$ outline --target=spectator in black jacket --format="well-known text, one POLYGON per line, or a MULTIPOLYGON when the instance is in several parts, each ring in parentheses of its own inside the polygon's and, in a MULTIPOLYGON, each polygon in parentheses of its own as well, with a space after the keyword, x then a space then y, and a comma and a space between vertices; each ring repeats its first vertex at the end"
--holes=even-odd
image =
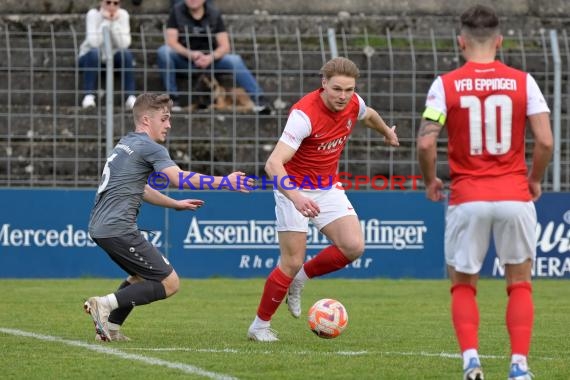
POLYGON ((214 70, 221 70, 235 73, 237 85, 244 88, 256 105, 254 111, 261 114, 271 114, 271 108, 264 98, 263 91, 239 55, 230 54, 230 45, 229 36, 223 21, 221 12, 208 1, 204 0, 189 0, 179 1, 175 0, 169 15, 165 38, 167 43, 158 49, 158 61, 165 90, 169 93, 174 102, 173 111, 180 108, 178 100, 178 90, 176 80, 177 71, 180 73, 187 72, 190 65, 192 69, 206 69, 213 65, 214 70), (189 39, 186 38, 186 30, 189 34, 189 39))

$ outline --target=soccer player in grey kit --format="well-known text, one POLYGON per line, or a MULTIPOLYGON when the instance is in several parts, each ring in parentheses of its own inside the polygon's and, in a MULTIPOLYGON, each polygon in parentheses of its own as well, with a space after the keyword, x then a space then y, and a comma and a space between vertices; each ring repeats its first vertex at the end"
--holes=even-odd
MULTIPOLYGON (((116 292, 100 297, 91 297, 84 303, 84 310, 92 317, 95 327, 97 341, 122 341, 130 339, 120 332, 120 328, 133 308, 166 298, 176 293, 179 288, 179 277, 165 257, 143 237, 137 225, 136 220, 142 201, 177 210, 197 210, 205 202, 195 199, 177 200, 164 195, 147 184, 149 175, 154 172, 162 172, 172 185, 199 188, 205 175, 181 170, 170 157, 166 148, 160 144, 164 142, 171 127, 170 114, 172 103, 168 95, 142 94, 136 99, 133 109, 135 131, 124 136, 114 148, 105 165, 90 218, 89 233, 94 242, 107 252, 110 258, 129 275, 116 292)), ((225 187, 231 190, 238 189, 245 193, 254 183, 249 178, 245 183, 237 184, 245 174, 241 172, 234 172, 226 177, 219 176, 207 178, 213 188, 225 187)))

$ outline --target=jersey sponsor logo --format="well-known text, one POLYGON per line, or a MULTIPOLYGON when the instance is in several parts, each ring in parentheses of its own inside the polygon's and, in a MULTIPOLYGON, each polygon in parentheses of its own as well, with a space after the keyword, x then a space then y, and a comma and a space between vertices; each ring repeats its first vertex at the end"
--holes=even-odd
POLYGON ((329 150, 335 151, 342 147, 344 144, 348 136, 344 136, 330 141, 324 142, 318 145, 317 150, 318 151, 331 151, 329 150))
POLYGON ((464 78, 462 79, 458 79, 453 82, 455 90, 458 92, 471 91, 497 91, 501 90, 506 91, 517 91, 517 80, 510 78, 464 78))
MULTIPOLYGON (((200 220, 194 216, 189 224, 185 239, 183 241, 183 249, 221 249, 226 250, 239 249, 260 250, 275 249, 279 248, 278 236, 274 220, 200 220)), ((381 220, 374 218, 360 221, 365 240, 366 250, 423 250, 428 229, 423 220, 381 220)), ((317 227, 309 224, 309 230, 307 234, 307 249, 321 249, 330 245, 328 239, 320 233, 317 227)))

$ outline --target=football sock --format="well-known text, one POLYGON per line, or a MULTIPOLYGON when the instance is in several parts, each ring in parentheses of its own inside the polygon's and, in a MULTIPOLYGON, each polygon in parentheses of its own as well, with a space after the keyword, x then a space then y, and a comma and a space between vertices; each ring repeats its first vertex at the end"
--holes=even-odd
POLYGON ((265 283, 264 289, 258 309, 257 316, 262 320, 269 321, 283 300, 292 281, 292 278, 288 276, 277 266, 269 275, 265 283))
POLYGON ((120 308, 130 306, 138 306, 148 304, 152 302, 166 298, 166 292, 162 283, 157 281, 145 280, 128 286, 120 290, 115 293, 118 304, 120 308))
POLYGON ((511 348, 511 353, 527 356, 529 352, 531 339, 534 311, 533 308, 532 291, 532 287, 530 283, 526 282, 519 282, 507 287, 507 291, 509 298, 506 311, 506 323, 510 338, 511 348))
POLYGON ((477 358, 477 359, 479 362, 480 363, 479 357, 477 349, 468 349, 462 353, 463 361, 463 368, 466 369, 472 357, 473 358, 477 358))
POLYGON ((294 281, 303 284, 309 279, 305 271, 304 266, 302 266, 300 270, 297 273, 294 278, 294 281))
POLYGON ((270 327, 270 321, 266 321, 261 319, 256 315, 256 316, 251 326, 252 328, 257 329, 265 328, 270 327))
POLYGON ((524 371, 528 371, 527 357, 523 355, 515 354, 513 354, 511 360, 511 364, 518 364, 520 369, 524 371))
POLYGON ((108 324, 108 329, 112 331, 119 331, 121 327, 121 325, 110 322, 108 324))
POLYGON ((324 249, 311 259, 304 264, 303 268, 308 278, 312 278, 336 271, 345 267, 350 262, 335 245, 331 245, 324 249))
POLYGON ((479 312, 475 297, 476 295, 476 288, 468 284, 457 284, 451 287, 451 292, 452 298, 451 303, 452 319, 461 352, 471 349, 478 349, 478 343, 479 312))
POLYGON ((112 293, 102 297, 107 304, 113 310, 114 310, 118 307, 118 303, 116 298, 114 294, 112 293))
MULTIPOLYGON (((129 304, 129 305, 119 308, 114 309, 110 314, 109 319, 110 325, 109 323, 109 328, 118 330, 119 328, 124 322, 133 308, 133 306, 129 304), (112 328, 112 325, 117 325, 120 326, 116 328, 112 328)), ((125 280, 121 284, 118 289, 118 291, 127 287, 132 284, 125 280)))

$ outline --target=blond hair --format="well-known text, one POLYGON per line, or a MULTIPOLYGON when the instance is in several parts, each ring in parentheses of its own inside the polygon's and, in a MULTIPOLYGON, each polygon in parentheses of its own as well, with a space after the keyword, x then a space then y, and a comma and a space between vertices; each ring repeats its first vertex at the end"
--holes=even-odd
POLYGON ((329 80, 331 77, 339 75, 350 77, 356 79, 359 77, 359 70, 355 63, 348 59, 343 57, 337 57, 330 60, 323 65, 320 71, 321 75, 326 79, 329 80))

